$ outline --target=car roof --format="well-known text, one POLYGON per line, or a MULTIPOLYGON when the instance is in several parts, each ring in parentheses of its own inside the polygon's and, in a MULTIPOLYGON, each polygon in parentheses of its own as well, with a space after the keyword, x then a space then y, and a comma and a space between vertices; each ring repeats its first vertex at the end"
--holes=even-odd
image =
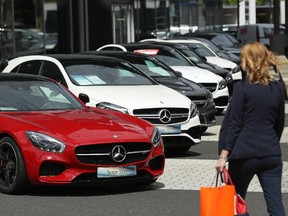
POLYGON ((166 41, 162 41, 164 42, 156 42, 158 43, 162 45, 163 45, 179 49, 179 48, 184 49, 189 49, 187 45, 183 44, 185 42, 181 43, 177 43, 166 41))
POLYGON ((215 35, 228 34, 225 32, 198 32, 194 34, 196 35, 194 36, 201 35, 215 35))
MULTIPOLYGON (((23 61, 42 60, 54 61, 58 61, 62 64, 63 63, 74 61, 80 61, 78 60, 85 61, 89 62, 88 61, 101 62, 105 61, 106 63, 110 62, 111 63, 124 64, 132 66, 132 64, 128 61, 124 59, 113 57, 107 56, 93 55, 75 54, 50 54, 46 55, 31 55, 21 56, 14 58, 10 59, 8 63, 9 65, 9 62, 16 62, 18 65, 17 60, 23 61)), ((4 65, 5 68, 8 65, 4 65)))
POLYGON ((105 56, 110 55, 108 56, 114 57, 114 56, 118 58, 118 56, 123 57, 143 58, 148 59, 155 59, 155 57, 147 55, 148 54, 137 53, 129 51, 118 51, 106 50, 102 50, 100 51, 88 51, 81 53, 83 54, 94 55, 101 56, 101 55, 105 56))
POLYGON ((78 54, 55 54, 47 55, 54 58, 60 61, 75 60, 94 60, 99 61, 103 60, 119 62, 125 62, 127 61, 118 58, 107 56, 101 56, 80 54, 76 53, 78 54))
MULTIPOLYGON (((178 50, 182 53, 183 50, 188 50, 195 53, 196 55, 200 55, 199 54, 189 47, 189 40, 187 40, 187 42, 184 40, 175 40, 178 42, 174 42, 172 39, 169 43, 169 40, 161 42, 155 42, 158 44, 164 45, 172 48, 176 50, 178 50)), ((201 42, 199 40, 199 43, 203 43, 201 42)), ((190 43, 194 43, 195 42, 190 42, 190 43)), ((198 41, 196 42, 197 44, 198 42, 198 41)))
MULTIPOLYGON (((131 62, 129 59, 134 58, 134 59, 149 60, 153 62, 162 63, 160 64, 166 65, 164 66, 170 69, 168 70, 174 71, 171 67, 167 65, 163 62, 160 60, 159 60, 154 56, 153 56, 146 54, 136 52, 128 51, 118 51, 108 50, 105 50, 101 51, 89 51, 83 52, 84 54, 93 55, 106 55, 115 57, 123 59, 129 62, 131 62)), ((132 64, 134 63, 130 63, 132 64)))
POLYGON ((79 60, 83 61, 87 61, 104 62, 102 61, 114 63, 125 64, 132 65, 127 60, 115 57, 108 56, 102 55, 90 55, 79 53, 81 54, 77 53, 75 54, 56 54, 40 55, 20 56, 15 58, 15 59, 20 58, 25 58, 27 62, 28 57, 29 58, 32 58, 28 60, 48 60, 48 58, 56 59, 57 60, 62 63, 74 61, 79 61, 79 60))
POLYGON ((231 39, 230 38, 232 38, 230 37, 235 38, 234 36, 227 32, 199 32, 201 33, 197 33, 196 32, 195 37, 203 37, 210 40, 211 39, 215 37, 215 36, 222 35, 229 38, 230 40, 233 40, 231 39))
POLYGON ((142 42, 140 43, 131 43, 123 44, 124 47, 127 48, 139 49, 143 48, 147 49, 152 48, 150 49, 155 49, 156 46, 159 49, 172 50, 173 48, 166 45, 161 44, 157 42, 153 43, 149 42, 142 42))
POLYGON ((0 73, 0 81, 52 81, 48 78, 36 75, 27 74, 17 73, 0 73))
POLYGON ((120 58, 113 57, 101 55, 96 55, 80 54, 76 53, 78 54, 60 54, 40 55, 22 56, 13 59, 10 61, 15 61, 19 58, 23 58, 26 60, 24 61, 31 60, 46 60, 50 58, 51 58, 58 61, 62 64, 63 63, 68 63, 71 61, 86 61, 89 63, 100 63, 100 65, 103 61, 106 63, 112 63, 121 64, 127 66, 135 71, 141 72, 142 73, 146 76, 153 82, 156 82, 144 72, 142 71, 127 60, 120 58))
POLYGON ((177 38, 179 39, 171 39, 167 40, 175 43, 193 43, 202 44, 204 43, 194 38, 185 38, 187 39, 183 38, 181 39, 177 38))
POLYGON ((196 32, 195 37, 203 37, 209 39, 209 40, 213 38, 218 35, 224 35, 224 33, 212 32, 200 32, 202 33, 197 33, 196 32))

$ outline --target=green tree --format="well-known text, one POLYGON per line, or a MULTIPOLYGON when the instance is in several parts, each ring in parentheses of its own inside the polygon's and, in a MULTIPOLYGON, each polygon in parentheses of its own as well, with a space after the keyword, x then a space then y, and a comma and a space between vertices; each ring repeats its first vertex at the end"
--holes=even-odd
POLYGON ((227 5, 237 5, 237 0, 224 0, 224 2, 223 3, 227 5))
MULTIPOLYGON (((226 5, 237 5, 238 0, 225 0, 222 2, 226 5)), ((264 5, 270 2, 271 1, 273 0, 256 0, 256 4, 259 5, 264 5)), ((242 1, 244 0, 240 0, 238 1, 242 1)))

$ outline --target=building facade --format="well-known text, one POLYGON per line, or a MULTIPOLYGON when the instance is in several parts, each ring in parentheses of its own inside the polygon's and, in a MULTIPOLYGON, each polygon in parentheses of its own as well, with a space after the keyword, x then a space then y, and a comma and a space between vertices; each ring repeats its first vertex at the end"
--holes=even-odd
MULTIPOLYGON (((273 23, 273 0, 267 0, 266 3, 258 6, 256 0, 234 0, 240 4, 226 4, 226 0, 23 0, 19 1, 15 0, 0 0, 0 58, 11 58, 20 55, 30 54, 61 53, 74 53, 87 50, 95 50, 102 45, 112 43, 122 43, 138 41, 144 38, 151 37, 158 37, 162 38, 183 35, 196 31, 213 30, 222 30, 223 26, 230 25, 234 26, 240 24, 249 22, 251 23, 256 22, 273 23)), ((281 6, 281 21, 283 24, 284 18, 283 17, 285 6, 281 6)), ((284 5, 284 0, 280 3, 284 5)))

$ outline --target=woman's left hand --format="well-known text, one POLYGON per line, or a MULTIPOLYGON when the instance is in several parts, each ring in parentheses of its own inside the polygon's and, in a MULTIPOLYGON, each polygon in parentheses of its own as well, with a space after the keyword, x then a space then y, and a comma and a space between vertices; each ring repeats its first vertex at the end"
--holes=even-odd
POLYGON ((225 165, 228 160, 229 151, 228 151, 224 149, 223 150, 222 148, 221 153, 218 159, 218 160, 215 165, 215 169, 219 172, 223 172, 223 170, 225 166, 225 165))
POLYGON ((226 165, 227 160, 224 158, 219 158, 215 165, 215 169, 219 172, 223 172, 223 170, 226 165))

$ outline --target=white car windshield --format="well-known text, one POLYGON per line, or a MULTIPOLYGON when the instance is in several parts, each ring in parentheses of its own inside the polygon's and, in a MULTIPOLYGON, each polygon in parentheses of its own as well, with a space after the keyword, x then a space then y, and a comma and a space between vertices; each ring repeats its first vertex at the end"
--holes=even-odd
POLYGON ((200 43, 187 43, 186 45, 191 48, 197 53, 201 56, 210 57, 215 57, 215 54, 209 50, 206 46, 200 43))
POLYGON ((86 63, 88 62, 79 63, 79 62, 74 64, 70 63, 65 65, 65 68, 71 80, 75 85, 80 86, 116 85, 151 85, 155 84, 146 74, 139 71, 130 67, 126 67, 120 64, 113 64, 105 62, 101 63, 86 63))
POLYGON ((166 65, 159 61, 155 59, 154 61, 147 59, 138 58, 134 58, 129 61, 134 65, 149 75, 150 77, 155 78, 161 77, 170 78, 175 78, 177 77, 175 72, 170 70, 173 70, 169 68, 166 65))

